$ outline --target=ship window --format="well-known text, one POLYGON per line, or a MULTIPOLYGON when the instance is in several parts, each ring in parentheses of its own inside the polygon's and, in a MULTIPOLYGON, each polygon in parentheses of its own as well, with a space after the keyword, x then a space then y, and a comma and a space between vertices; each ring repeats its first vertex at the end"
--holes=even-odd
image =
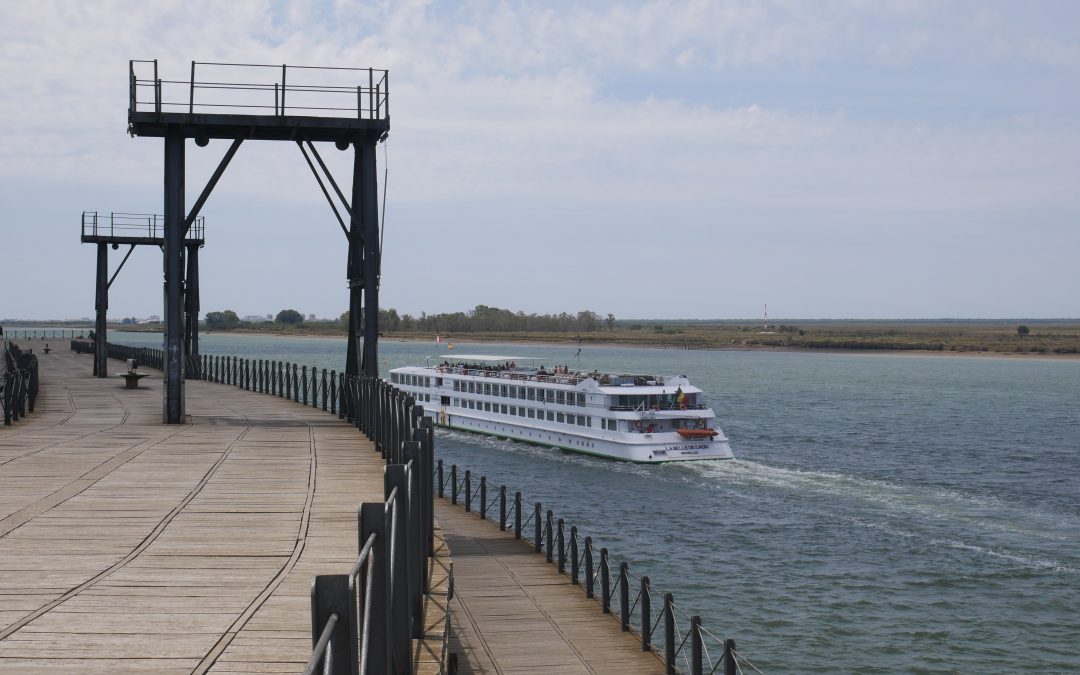
POLYGON ((459 381, 455 379, 454 381, 453 379, 453 390, 455 391, 459 391, 460 387, 459 386, 459 381))
POLYGON ((512 415, 517 415, 517 407, 515 406, 510 406, 509 409, 509 414, 512 415))
POLYGON ((517 411, 518 416, 525 417, 526 413, 526 409, 523 407, 518 407, 518 413, 517 411))
POLYGON ((507 405, 503 404, 500 404, 501 411, 500 409, 501 414, 507 414, 507 405))
POLYGON ((592 427, 592 422, 591 424, 592 419, 589 415, 585 417, 586 422, 586 426, 590 428, 592 427))
POLYGON ((506 385, 501 385, 501 396, 503 397, 507 397, 508 395, 508 386, 506 385))
POLYGON ((491 412, 491 406, 490 402, 486 402, 482 405, 484 405, 484 411, 489 412, 491 412))
POLYGON ((490 383, 484 383, 483 386, 483 393, 486 395, 490 395, 491 391, 491 387, 490 383))
POLYGON ((560 423, 562 423, 566 421, 563 413, 559 412, 556 417, 556 421, 560 423))
POLYGON ((565 397, 563 391, 556 391, 556 403, 561 405, 565 403, 565 397))
POLYGON ((577 405, 583 408, 586 404, 586 398, 584 393, 577 393, 577 405))
POLYGON ((586 417, 584 416, 578 416, 577 418, 577 422, 576 422, 578 426, 586 426, 586 417))
POLYGON ((535 389, 531 387, 527 387, 527 399, 530 400, 535 400, 535 389))
POLYGON ((554 421, 554 412, 552 411, 546 411, 547 421, 554 421))
POLYGON ((531 408, 527 408, 527 417, 531 419, 536 417, 535 416, 535 410, 531 408))
POLYGON ((547 393, 547 402, 552 403, 556 402, 555 401, 555 394, 556 392, 552 390, 548 390, 547 393))

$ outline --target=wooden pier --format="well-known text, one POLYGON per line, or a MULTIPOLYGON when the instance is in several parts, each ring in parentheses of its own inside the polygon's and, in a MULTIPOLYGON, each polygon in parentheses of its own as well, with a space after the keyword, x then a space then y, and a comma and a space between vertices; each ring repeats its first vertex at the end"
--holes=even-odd
MULTIPOLYGON (((383 459, 353 426, 313 407, 220 384, 189 380, 188 425, 161 425, 161 380, 156 372, 131 391, 117 378, 92 378, 89 358, 58 349, 41 359, 41 387, 36 412, 10 427, 0 427, 0 673, 176 672, 181 673, 301 672, 312 651, 311 582, 313 575, 346 571, 357 557, 357 503, 383 501, 383 459)), ((441 555, 431 567, 435 587, 446 590, 447 543, 453 556, 457 591, 445 621, 446 598, 429 597, 423 639, 413 640, 416 672, 439 672, 447 623, 461 673, 662 673, 661 663, 577 590, 525 544, 472 514, 436 500, 441 555)))

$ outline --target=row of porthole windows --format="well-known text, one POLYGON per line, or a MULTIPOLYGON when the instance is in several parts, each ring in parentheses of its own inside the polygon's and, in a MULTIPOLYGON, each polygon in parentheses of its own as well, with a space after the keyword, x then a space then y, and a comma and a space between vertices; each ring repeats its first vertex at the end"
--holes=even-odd
POLYGON ((586 397, 584 393, 543 388, 453 379, 453 390, 459 392, 494 396, 513 399, 537 401, 565 405, 574 405, 582 407, 586 406, 586 397))
POLYGON ((585 415, 570 414, 549 410, 545 411, 532 408, 467 399, 454 398, 452 403, 455 407, 533 419, 537 419, 585 427, 592 427, 592 418, 585 415))

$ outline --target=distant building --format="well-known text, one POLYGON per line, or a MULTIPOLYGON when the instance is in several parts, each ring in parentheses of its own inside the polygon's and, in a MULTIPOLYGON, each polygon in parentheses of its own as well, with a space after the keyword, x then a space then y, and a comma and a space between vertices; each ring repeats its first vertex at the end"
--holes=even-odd
POLYGON ((262 323, 272 319, 269 315, 265 318, 260 315, 247 315, 242 317, 242 321, 253 323, 262 323))
POLYGON ((311 321, 315 321, 316 319, 316 315, 314 314, 309 314, 308 316, 308 320, 311 321))

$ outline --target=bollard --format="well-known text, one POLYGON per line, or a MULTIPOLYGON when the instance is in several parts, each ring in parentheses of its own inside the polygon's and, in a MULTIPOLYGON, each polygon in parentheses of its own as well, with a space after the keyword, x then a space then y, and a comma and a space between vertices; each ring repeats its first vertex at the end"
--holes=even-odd
POLYGON ((641 624, 640 633, 641 637, 642 651, 647 652, 651 651, 652 628, 651 619, 651 613, 650 580, 648 576, 642 576, 640 588, 641 624))
POLYGON ((618 585, 619 583, 620 605, 620 622, 622 631, 625 632, 629 631, 630 617, 629 580, 628 565, 625 561, 620 564, 618 585))
POLYGON ((486 519, 487 501, 486 476, 482 476, 480 480, 480 519, 486 519))
POLYGON ((610 614, 610 602, 611 598, 610 593, 610 572, 608 564, 608 552, 607 548, 601 548, 600 574, 601 578, 601 589, 602 611, 605 614, 610 614))

